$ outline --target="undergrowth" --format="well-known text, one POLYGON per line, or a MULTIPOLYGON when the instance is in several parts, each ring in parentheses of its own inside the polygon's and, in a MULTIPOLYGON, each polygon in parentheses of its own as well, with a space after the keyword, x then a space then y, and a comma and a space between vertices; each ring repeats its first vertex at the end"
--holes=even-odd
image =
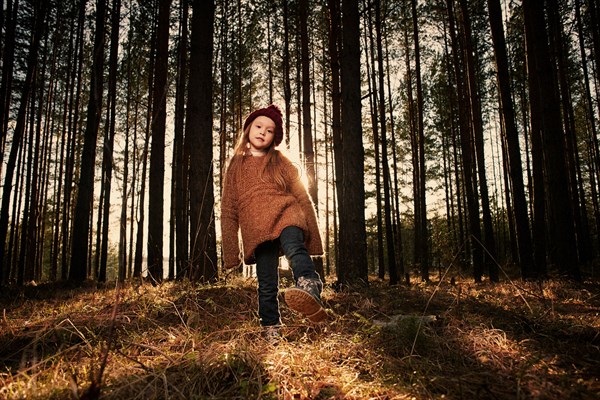
POLYGON ((324 399, 485 398, 508 399, 600 398, 600 294, 598 282, 574 283, 554 281, 489 284, 434 282, 392 287, 374 278, 368 287, 338 292, 327 286, 323 298, 331 319, 316 326, 291 313, 281 301, 283 338, 275 343, 266 340, 258 323, 255 280, 236 278, 212 285, 200 285, 188 282, 167 282, 159 286, 130 282, 118 288, 113 285, 72 288, 55 285, 6 289, 0 297, 3 313, 0 324, 0 398, 13 399, 249 399, 324 399))

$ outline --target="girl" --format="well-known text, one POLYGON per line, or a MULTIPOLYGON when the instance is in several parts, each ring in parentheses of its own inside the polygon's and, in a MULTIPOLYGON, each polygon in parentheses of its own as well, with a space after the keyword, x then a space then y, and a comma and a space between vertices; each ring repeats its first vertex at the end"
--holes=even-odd
POLYGON ((226 268, 238 267, 242 260, 248 264, 255 262, 258 281, 259 316, 261 325, 266 328, 281 325, 278 299, 279 281, 278 272, 280 249, 290 262, 296 286, 287 290, 284 296, 288 306, 316 323, 327 317, 320 301, 322 283, 309 255, 322 255, 323 249, 314 207, 300 178, 297 168, 275 148, 283 139, 282 115, 278 106, 272 105, 252 112, 245 120, 242 133, 237 143, 227 171, 223 186, 221 223, 224 264, 226 268), (238 231, 241 231, 243 249, 240 255, 238 231))

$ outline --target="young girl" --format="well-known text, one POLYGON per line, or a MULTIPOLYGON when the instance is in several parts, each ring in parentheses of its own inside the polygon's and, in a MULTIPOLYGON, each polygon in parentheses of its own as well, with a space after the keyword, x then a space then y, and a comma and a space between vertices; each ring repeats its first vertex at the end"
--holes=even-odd
POLYGON ((296 286, 287 290, 284 296, 288 306, 316 323, 327 317, 320 301, 322 283, 309 255, 322 255, 323 249, 314 207, 300 178, 297 168, 275 148, 283 139, 282 115, 280 110, 275 104, 252 112, 245 120, 242 133, 229 164, 223 186, 221 223, 224 264, 226 268, 238 267, 242 260, 248 264, 256 262, 258 285, 259 314, 261 325, 267 327, 281 325, 278 299, 279 281, 278 272, 280 249, 290 262, 296 286), (243 250, 239 248, 238 231, 241 231, 243 250))

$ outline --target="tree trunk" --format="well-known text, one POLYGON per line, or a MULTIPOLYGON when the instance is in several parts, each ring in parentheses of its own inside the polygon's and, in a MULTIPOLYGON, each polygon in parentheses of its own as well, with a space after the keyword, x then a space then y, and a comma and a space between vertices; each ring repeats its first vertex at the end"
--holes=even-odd
MULTIPOLYGON (((125 123, 125 127, 123 173, 123 181, 121 211, 119 227, 119 251, 118 255, 119 259, 117 278, 119 282, 123 282, 127 277, 127 217, 129 168, 130 125, 131 107, 132 72, 131 59, 131 39, 133 31, 130 27, 127 54, 128 62, 126 66, 127 86, 127 95, 125 110, 126 119, 125 123)), ((131 224, 134 224, 132 219, 131 224)))
MULTIPOLYGON (((302 115, 303 135, 304 167, 308 180, 308 191, 314 205, 316 213, 318 217, 318 182, 316 176, 316 168, 315 155, 313 141, 313 133, 311 117, 311 82, 313 81, 310 76, 310 61, 309 46, 308 23, 308 0, 300 0, 299 7, 301 55, 302 93, 302 115)), ((320 256, 314 259, 316 271, 324 279, 323 260, 320 256)))
POLYGON ((449 30, 451 38, 451 46, 453 50, 455 81, 458 96, 459 114, 460 143, 462 160, 462 168, 464 187, 467 209, 467 214, 469 229, 467 235, 470 246, 471 256, 475 280, 480 282, 483 269, 483 254, 481 246, 481 230, 479 216, 479 206, 476 194, 477 179, 474 173, 473 156, 473 151, 468 123, 468 106, 466 102, 465 90, 463 86, 463 77, 461 73, 461 65, 459 61, 459 57, 460 51, 456 37, 455 20, 453 6, 453 0, 447 0, 447 8, 449 19, 449 30))
MULTIPOLYGON (((582 59, 582 68, 584 77, 587 117, 590 128, 587 141, 589 150, 589 156, 592 161, 591 164, 595 166, 597 171, 600 165, 600 155, 598 149, 598 139, 594 106, 591 94, 590 83, 587 60, 584 42, 584 33, 579 2, 575 2, 576 14, 576 19, 578 34, 578 41, 581 59, 582 59)), ((590 168, 590 185, 592 192, 592 200, 594 211, 594 219, 596 223, 596 231, 600 233, 600 205, 598 205, 596 176, 597 172, 594 168, 590 168)), ((597 235, 599 241, 600 235, 597 235)))
POLYGON ((573 217, 579 264, 585 265, 590 261, 591 243, 587 220, 587 212, 585 204, 586 198, 578 178, 579 162, 579 151, 577 143, 571 84, 568 78, 568 62, 563 55, 571 50, 565 46, 564 34, 556 0, 549 0, 546 2, 548 13, 549 33, 551 53, 557 66, 559 97, 564 121, 566 162, 568 168, 567 175, 570 188, 573 217))
POLYGON ((549 216, 550 261, 555 264, 560 273, 576 279, 580 279, 580 275, 576 249, 576 243, 571 198, 568 182, 565 148, 565 135, 562 126, 557 87, 556 76, 549 52, 547 34, 545 26, 543 5, 538 1, 524 0, 523 5, 525 22, 528 58, 535 58, 535 70, 528 70, 532 77, 532 83, 536 85, 541 106, 541 122, 544 158, 544 170, 547 177, 549 216))
POLYGON ((148 274, 154 283, 163 281, 163 253, 164 179, 166 112, 168 85, 167 79, 168 69, 168 47, 170 10, 171 0, 159 0, 159 9, 158 14, 156 55, 154 84, 153 89, 153 116, 151 125, 152 129, 152 144, 150 156, 149 181, 149 202, 148 211, 151 216, 148 223, 148 235, 147 250, 148 274))
POLYGON ((291 104, 291 86, 290 59, 289 38, 290 34, 289 19, 289 0, 283 0, 283 13, 284 45, 282 65, 283 71, 283 78, 285 111, 285 121, 286 125, 285 130, 285 139, 288 149, 290 145, 290 126, 291 104))
MULTIPOLYGON (((474 140, 477 170, 479 181, 479 189, 481 201, 481 209, 483 218, 484 236, 483 244, 485 247, 484 258, 489 274, 490 280, 494 282, 498 282, 498 267, 495 260, 496 256, 496 249, 489 201, 489 197, 486 174, 484 149, 482 111, 479 99, 480 95, 475 70, 476 65, 475 52, 473 45, 470 14, 466 0, 460 0, 460 4, 462 16, 464 41, 465 45, 464 51, 467 71, 467 82, 471 129, 474 140)), ((480 279, 479 273, 476 270, 476 280, 480 279)))
POLYGON ((117 82, 117 69, 118 47, 120 15, 121 0, 113 0, 112 8, 111 29, 111 40, 109 66, 107 116, 105 134, 105 143, 103 149, 103 164, 104 196, 103 215, 101 248, 96 250, 100 252, 100 267, 98 275, 98 281, 102 282, 106 281, 106 275, 108 251, 108 234, 109 228, 113 161, 113 154, 115 130, 117 90, 116 86, 117 82))
POLYGON ((193 4, 194 10, 192 21, 191 46, 191 64, 187 113, 186 136, 189 140, 190 150, 190 181, 191 252, 192 280, 214 281, 218 276, 216 249, 216 237, 214 221, 213 165, 212 126, 212 96, 213 92, 212 81, 212 70, 213 38, 215 6, 213 1, 195 0, 193 4))
POLYGON ((377 87, 376 76, 374 35, 373 32, 372 9, 370 6, 367 13, 368 19, 364 24, 369 28, 364 31, 365 40, 366 58, 367 60, 366 65, 369 94, 369 100, 371 119, 373 134, 374 158, 375 168, 375 190, 376 212, 376 223, 377 229, 376 233, 377 241, 377 257, 373 257, 375 260, 379 278, 383 280, 385 276, 385 259, 383 218, 383 214, 381 192, 381 163, 379 125, 379 115, 377 109, 377 87), (366 40, 368 31, 369 42, 366 40))
MULTIPOLYGON (((20 225, 17 218, 12 218, 11 225, 9 243, 5 258, 6 259, 7 277, 6 277, 9 282, 14 282, 17 274, 18 250, 19 246, 17 244, 20 233, 20 225)), ((17 166, 20 166, 17 171, 12 211, 12 215, 17 216, 21 214, 22 202, 23 183, 25 174, 25 164, 22 160, 24 151, 23 146, 20 146, 17 158, 17 166)))
POLYGON ((333 208, 337 213, 334 212, 334 233, 335 259, 336 271, 342 263, 339 257, 338 234, 338 221, 337 217, 343 213, 343 204, 336 204, 338 196, 342 189, 337 183, 342 181, 343 173, 343 167, 341 159, 343 148, 341 122, 341 103, 340 80, 341 20, 340 5, 339 0, 329 0, 328 4, 329 18, 329 28, 328 49, 330 58, 332 98, 332 113, 331 117, 332 131, 332 138, 334 153, 334 173, 335 179, 334 183, 333 204, 333 208))
POLYGON ((29 49, 27 60, 27 71, 22 89, 21 100, 17 116, 16 126, 13 132, 13 139, 5 174, 4 185, 2 195, 2 203, 0 211, 0 282, 4 282, 6 272, 5 271, 4 259, 9 215, 10 200, 12 188, 12 183, 17 155, 19 151, 26 126, 26 115, 32 89, 33 81, 35 77, 38 64, 38 52, 43 31, 45 28, 45 18, 48 5, 46 1, 37 0, 35 4, 34 27, 33 39, 29 49))
POLYGON ((510 181, 510 190, 512 201, 514 217, 509 216, 515 223, 519 261, 523 277, 527 276, 533 265, 531 235, 528 218, 528 213, 523 180, 523 174, 519 143, 519 135, 517 129, 510 85, 509 68, 503 25, 500 0, 488 0, 489 15, 496 65, 496 72, 500 97, 501 114, 503 125, 504 140, 506 147, 508 172, 510 181))
POLYGON ((408 133, 410 141, 411 162, 412 170, 413 215, 413 264, 418 264, 418 244, 421 240, 420 224, 416 223, 420 220, 419 214, 420 210, 419 191, 419 168, 418 157, 417 134, 417 129, 415 121, 415 104, 413 88, 413 71, 410 60, 409 31, 409 26, 406 22, 403 31, 405 58, 406 80, 406 100, 408 133))
POLYGON ((105 28, 104 24, 106 11, 106 0, 97 0, 96 21, 96 29, 94 43, 94 53, 89 100, 87 108, 87 119, 79 182, 79 187, 74 217, 72 233, 72 249, 69 276, 69 280, 79 282, 84 281, 87 277, 87 268, 86 261, 88 257, 88 240, 90 224, 90 216, 94 187, 94 176, 97 138, 102 106, 103 86, 104 51, 104 34, 105 28))
POLYGON ((145 131, 144 146, 141 163, 142 173, 140 180, 139 202, 137 227, 133 273, 133 277, 141 277, 142 271, 142 267, 145 213, 145 203, 146 181, 148 162, 148 153, 152 120, 154 113, 153 107, 154 105, 153 97, 154 93, 155 77, 154 70, 156 66, 155 62, 157 47, 157 25, 156 10, 152 11, 153 18, 151 38, 151 45, 148 64, 149 65, 147 91, 148 89, 148 97, 145 124, 145 131))
POLYGON ((384 70, 384 62, 382 41, 383 39, 380 1, 376 0, 376 20, 377 44, 377 52, 379 83, 379 108, 381 119, 382 159, 383 167, 384 197, 384 205, 388 262, 390 280, 390 284, 395 286, 398 282, 396 259, 394 244, 395 243, 393 231, 391 206, 390 173, 388 160, 387 139, 387 131, 385 99, 384 70))
MULTIPOLYGON (((175 276, 179 279, 183 279, 188 263, 188 248, 189 244, 188 213, 189 206, 187 184, 188 186, 188 158, 184 156, 185 140, 184 135, 185 101, 187 74, 187 62, 188 24, 189 4, 187 0, 182 0, 181 7, 180 38, 178 52, 177 92, 176 92, 175 115, 174 153, 175 199, 175 235, 176 239, 175 246, 175 276)), ((220 135, 224 136, 223 130, 220 135)))
MULTIPOLYGON (((19 249, 19 255, 17 267, 17 285, 21 286, 26 281, 31 281, 32 277, 32 273, 26 270, 26 259, 29 248, 29 244, 31 239, 30 234, 35 228, 35 218, 32 204, 35 208, 35 201, 32 194, 34 185, 32 175, 37 168, 37 164, 33 167, 34 159, 34 155, 33 151, 36 146, 34 144, 35 134, 34 136, 35 112, 36 103, 33 99, 35 93, 32 93, 32 102, 29 112, 28 136, 27 159, 22 161, 26 163, 26 173, 24 193, 24 202, 25 206, 21 223, 21 235, 19 249), (32 228, 31 221, 34 220, 32 228)), ((37 78, 34 75, 34 80, 37 78)))
MULTIPOLYGON (((12 90, 12 85, 14 65, 16 32, 16 24, 18 13, 18 0, 13 4, 11 0, 7 0, 5 31, 3 43, 2 72, 2 76, 0 84, 0 172, 2 172, 3 166, 5 142, 8 129, 8 122, 10 110, 10 94, 12 90)), ((0 265, 0 284, 2 281, 2 269, 0 265)), ((4 257, 3 253, 0 257, 4 257)))
MULTIPOLYGON (((398 168, 397 145, 395 130, 394 113, 393 114, 394 108, 392 102, 392 92, 390 74, 388 71, 387 78, 389 105, 389 113, 392 142, 392 154, 394 177, 393 176, 394 188, 394 196, 395 208, 393 228, 394 230, 393 235, 395 239, 394 242, 396 254, 398 255, 397 268, 396 274, 402 276, 404 273, 404 249, 402 241, 402 227, 400 213, 400 193, 398 185, 398 168)), ((386 42, 386 67, 389 72, 390 70, 389 55, 387 35, 384 33, 383 37, 386 42)))
POLYGON ((342 17, 343 15, 341 86, 342 102, 343 152, 336 148, 336 162, 342 163, 343 175, 338 188, 340 190, 339 201, 344 203, 340 217, 340 259, 345 261, 338 266, 338 281, 342 284, 368 285, 368 275, 366 251, 366 233, 364 212, 365 206, 365 197, 364 186, 356 183, 364 183, 364 151, 362 140, 360 73, 360 37, 358 5, 358 0, 342 0, 342 17))
POLYGON ((418 200, 419 201, 418 208, 419 208, 418 219, 415 220, 415 224, 419 226, 420 235, 416 244, 417 256, 418 264, 420 264, 421 279, 424 281, 429 281, 429 276, 428 243, 429 239, 427 223, 426 194, 426 175, 424 138, 424 107, 423 92, 421 80, 421 67, 418 25, 416 5, 416 0, 411 1, 413 25, 413 36, 415 51, 415 68, 417 99, 417 126, 418 162, 419 168, 418 185, 417 189, 419 193, 418 200))

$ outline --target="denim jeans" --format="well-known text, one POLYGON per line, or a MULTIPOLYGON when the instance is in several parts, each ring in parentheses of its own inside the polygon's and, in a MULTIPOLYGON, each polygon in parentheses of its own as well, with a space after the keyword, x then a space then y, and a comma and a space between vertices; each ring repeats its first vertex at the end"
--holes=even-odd
POLYGON ((278 297, 279 281, 279 253, 280 247, 290 264, 295 282, 301 277, 316 279, 321 279, 315 270, 314 264, 304 244, 304 235, 301 229, 295 226, 285 227, 278 239, 262 243, 256 248, 255 253, 258 284, 259 315, 262 326, 280 325, 280 318, 278 297))

